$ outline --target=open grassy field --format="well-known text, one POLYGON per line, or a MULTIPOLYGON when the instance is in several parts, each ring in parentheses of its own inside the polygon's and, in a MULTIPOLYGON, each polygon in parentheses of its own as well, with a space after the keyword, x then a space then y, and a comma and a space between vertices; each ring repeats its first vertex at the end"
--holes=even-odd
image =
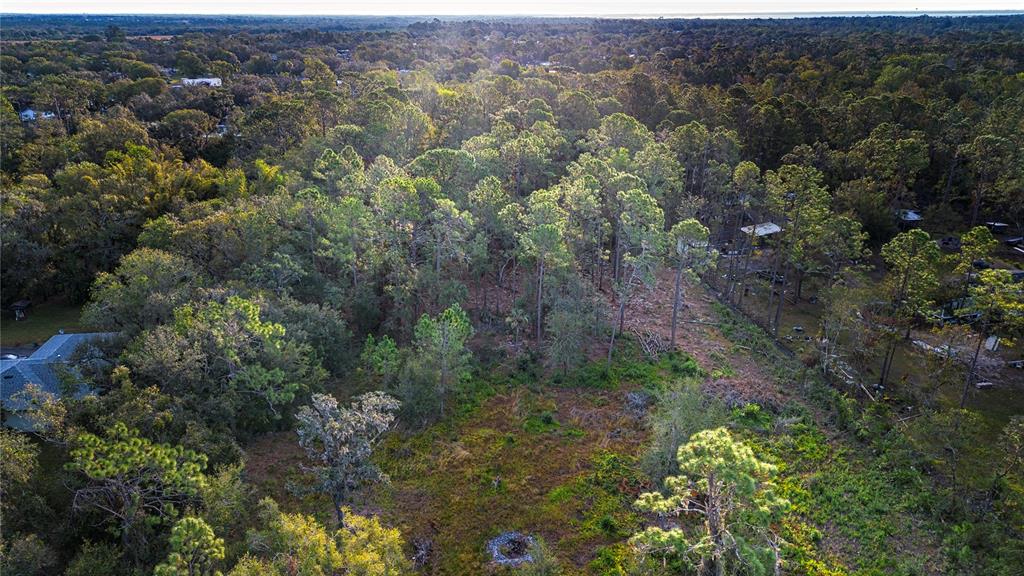
MULTIPOLYGON (((505 531, 517 531, 544 538, 568 575, 624 576, 632 572, 628 537, 655 520, 632 507, 638 493, 653 489, 641 463, 649 442, 648 421, 631 409, 625 395, 635 391, 654 391, 677 382, 737 400, 724 424, 758 448, 759 452, 781 468, 781 488, 796 512, 778 530, 785 542, 786 573, 822 575, 941 574, 940 529, 926 513, 928 499, 920 472, 896 473, 830 415, 821 383, 809 378, 800 364, 780 354, 761 330, 712 303, 701 287, 690 286, 691 318, 704 323, 687 325, 680 353, 661 356, 656 362, 645 358, 629 335, 610 370, 599 360, 568 374, 551 373, 528 361, 503 362, 480 371, 464 391, 460 409, 425 430, 406 430, 392 436, 377 455, 391 481, 360 494, 355 509, 380 515, 387 524, 399 527, 411 546, 430 550, 423 574, 449 575, 506 573, 487 557, 486 542, 505 531)), ((292 432, 267 436, 249 448, 248 475, 258 490, 325 520, 331 517, 330 503, 319 497, 297 498, 286 489, 289 481, 299 478, 303 458, 292 432)), ((638 303, 634 321, 658 327, 664 303, 657 299, 638 303)))
POLYGON ((14 321, 13 313, 6 310, 0 318, 0 346, 23 346, 42 343, 62 329, 66 332, 81 332, 85 328, 80 324, 81 307, 77 305, 71 305, 61 301, 51 301, 36 305, 29 309, 25 320, 14 321))

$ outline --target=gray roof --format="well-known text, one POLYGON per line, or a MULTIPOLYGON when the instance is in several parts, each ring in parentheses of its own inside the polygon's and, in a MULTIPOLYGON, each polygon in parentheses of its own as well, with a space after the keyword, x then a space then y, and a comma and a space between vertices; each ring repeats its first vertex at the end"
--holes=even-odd
MULTIPOLYGON (((62 395, 62 376, 80 377, 67 365, 67 361, 80 345, 87 342, 112 338, 116 333, 81 333, 79 334, 60 334, 52 337, 28 357, 11 360, 0 360, 0 402, 5 410, 18 410, 24 408, 21 402, 10 400, 13 396, 24 390, 28 384, 37 384, 42 391, 58 397, 62 395)), ((83 386, 78 391, 79 396, 88 392, 83 386)))

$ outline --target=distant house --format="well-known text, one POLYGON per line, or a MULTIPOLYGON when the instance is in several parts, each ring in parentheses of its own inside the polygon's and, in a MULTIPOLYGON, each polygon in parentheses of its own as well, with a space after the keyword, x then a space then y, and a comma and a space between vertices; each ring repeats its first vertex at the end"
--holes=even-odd
POLYGON ((751 245, 756 246, 764 246, 767 239, 776 234, 780 233, 783 230, 781 226, 772 222, 764 222, 742 227, 738 230, 750 238, 751 245))
POLYGON ((782 231, 782 228, 777 224, 770 222, 767 222, 754 225, 745 226, 740 228, 740 231, 748 235, 752 235, 757 238, 760 238, 778 233, 782 231))
POLYGON ((52 119, 56 117, 54 113, 48 111, 38 112, 32 109, 27 109, 19 113, 19 116, 22 122, 33 122, 39 119, 52 119))
POLYGON ((0 406, 2 414, 3 425, 20 430, 29 430, 34 425, 20 413, 27 407, 22 399, 16 396, 30 384, 35 384, 45 393, 58 397, 62 396, 64 391, 76 388, 75 395, 80 397, 89 393, 88 389, 81 381, 81 375, 67 362, 82 344, 110 339, 116 335, 112 333, 82 333, 80 334, 59 334, 52 337, 27 358, 7 359, 0 360, 0 406))
POLYGON ((912 228, 918 226, 923 221, 923 217, 918 211, 907 209, 902 209, 898 211, 897 216, 899 221, 899 225, 903 228, 912 228))
POLYGON ((222 80, 218 77, 204 77, 200 78, 182 78, 181 81, 182 85, 187 86, 198 86, 203 85, 213 87, 218 87, 222 86, 222 80))

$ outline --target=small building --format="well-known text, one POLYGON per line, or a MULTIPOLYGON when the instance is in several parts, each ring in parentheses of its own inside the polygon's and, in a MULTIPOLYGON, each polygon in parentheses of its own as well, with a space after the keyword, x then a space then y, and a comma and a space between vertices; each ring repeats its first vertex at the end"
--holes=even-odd
POLYGON ((19 113, 19 117, 22 122, 34 122, 39 119, 50 120, 48 119, 53 119, 57 116, 52 112, 47 111, 39 112, 32 109, 27 109, 19 113))
POLYGON ((762 222, 758 224, 752 224, 738 230, 740 232, 751 237, 754 241, 759 243, 765 239, 771 236, 782 232, 782 227, 774 222, 762 222))
POLYGON ((745 226, 739 229, 742 233, 749 237, 752 246, 764 246, 765 240, 770 237, 782 231, 782 227, 772 222, 766 222, 745 226))
POLYGON ((899 225, 903 228, 912 228, 918 226, 923 220, 923 216, 917 211, 909 209, 902 209, 898 211, 897 217, 898 215, 899 225))
POLYGON ((782 228, 777 224, 770 222, 767 222, 754 225, 745 226, 740 228, 741 232, 759 238, 769 236, 781 232, 782 228))
POLYGON ((200 78, 182 78, 180 83, 184 86, 199 86, 203 85, 213 87, 218 87, 222 86, 222 80, 218 77, 202 77, 200 78))
POLYGON ((14 313, 16 322, 26 319, 27 309, 31 307, 32 303, 27 300, 20 300, 11 304, 9 308, 14 313))
POLYGON ((67 391, 73 390, 76 397, 81 397, 90 393, 90 389, 82 381, 82 376, 67 362, 82 344, 112 339, 117 333, 82 333, 78 334, 60 334, 53 336, 26 358, 4 359, 0 360, 0 413, 2 417, 3 425, 20 430, 31 430, 34 424, 21 414, 27 407, 24 400, 17 395, 30 384, 37 385, 43 393, 59 398, 67 391))

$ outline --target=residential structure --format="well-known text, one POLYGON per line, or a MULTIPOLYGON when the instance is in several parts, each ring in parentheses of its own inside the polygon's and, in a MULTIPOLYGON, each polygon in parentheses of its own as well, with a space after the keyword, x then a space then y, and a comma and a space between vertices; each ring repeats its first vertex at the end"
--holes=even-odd
POLYGON ((218 77, 204 77, 200 78, 181 78, 181 84, 185 86, 195 86, 204 85, 212 87, 218 87, 222 86, 222 80, 218 77))
POLYGON ((68 361, 81 345, 113 338, 116 333, 83 333, 79 334, 60 334, 53 336, 26 358, 6 359, 0 360, 0 403, 3 425, 22 430, 32 429, 32 423, 20 414, 27 406, 18 395, 30 384, 35 384, 45 393, 59 398, 67 391, 74 390, 74 395, 78 397, 88 394, 90 389, 82 383, 82 377, 68 361))

